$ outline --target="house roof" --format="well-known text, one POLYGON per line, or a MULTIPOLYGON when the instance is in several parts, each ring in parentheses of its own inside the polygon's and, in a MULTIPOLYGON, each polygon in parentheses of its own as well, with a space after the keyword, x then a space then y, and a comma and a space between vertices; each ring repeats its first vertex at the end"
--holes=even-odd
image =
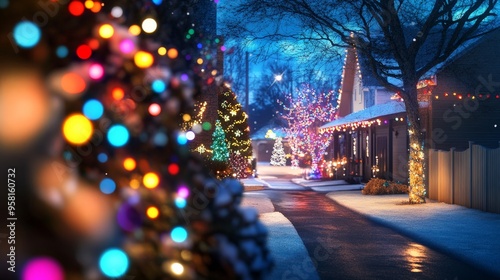
MULTIPOLYGON (((339 118, 324 125, 319 128, 322 129, 327 129, 334 128, 345 125, 349 125, 355 123, 360 123, 373 121, 378 118, 382 117, 406 112, 404 102, 397 100, 392 100, 386 103, 375 105, 367 108, 363 110, 352 113, 342 118, 339 118)), ((427 107, 427 102, 419 102, 420 107, 427 107)))

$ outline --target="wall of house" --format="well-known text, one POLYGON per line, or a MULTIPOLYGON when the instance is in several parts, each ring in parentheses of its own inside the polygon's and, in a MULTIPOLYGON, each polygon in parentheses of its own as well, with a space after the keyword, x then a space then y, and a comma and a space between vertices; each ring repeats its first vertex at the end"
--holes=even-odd
POLYGON ((375 104, 373 105, 383 104, 388 102, 391 101, 391 97, 392 97, 394 93, 385 89, 377 88, 375 92, 375 104))
POLYGON ((352 113, 365 109, 364 95, 362 83, 360 76, 356 73, 354 76, 353 86, 352 103, 352 113))
POLYGON ((405 122, 393 122, 392 133, 393 136, 392 141, 392 180, 406 183, 408 178, 408 147, 407 126, 405 122))

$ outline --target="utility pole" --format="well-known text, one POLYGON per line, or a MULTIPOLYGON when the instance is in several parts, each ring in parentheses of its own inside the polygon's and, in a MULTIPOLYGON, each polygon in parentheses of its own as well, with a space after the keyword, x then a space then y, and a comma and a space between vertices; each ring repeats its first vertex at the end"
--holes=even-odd
POLYGON ((247 50, 245 53, 245 103, 247 115, 249 112, 249 53, 247 50))

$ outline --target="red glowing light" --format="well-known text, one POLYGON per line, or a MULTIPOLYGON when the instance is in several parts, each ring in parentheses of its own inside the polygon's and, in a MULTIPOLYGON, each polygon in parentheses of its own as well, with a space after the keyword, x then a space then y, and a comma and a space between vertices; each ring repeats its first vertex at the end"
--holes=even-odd
POLYGON ((79 16, 83 14, 85 8, 83 3, 82 3, 78 1, 73 1, 68 5, 68 9, 71 14, 75 16, 79 16))
POLYGON ((87 45, 81 45, 77 48, 76 52, 77 56, 81 59, 84 60, 88 59, 92 55, 92 51, 90 47, 87 45))

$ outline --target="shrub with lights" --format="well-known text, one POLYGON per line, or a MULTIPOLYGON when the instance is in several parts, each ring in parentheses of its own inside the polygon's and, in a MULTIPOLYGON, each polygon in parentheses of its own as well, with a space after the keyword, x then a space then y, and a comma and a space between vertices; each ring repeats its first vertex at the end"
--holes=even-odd
POLYGON ((27 183, 18 189, 18 205, 22 210, 11 214, 17 218, 17 269, 5 277, 33 280, 42 275, 54 280, 71 279, 131 278, 140 279, 261 279, 273 264, 266 246, 267 232, 254 210, 240 208, 243 186, 236 180, 219 181, 212 177, 200 161, 190 153, 187 143, 196 136, 196 130, 191 128, 181 131, 182 117, 192 109, 194 96, 201 94, 214 82, 211 59, 217 42, 204 33, 191 16, 193 9, 200 9, 198 1, 105 1, 78 1, 42 2, 44 11, 50 14, 46 21, 40 23, 40 7, 29 1, 6 1, 0 7, 0 15, 4 21, 0 30, 3 38, 9 38, 11 44, 1 44, 0 86, 0 150, 17 166, 16 170, 27 183), (28 14, 34 15, 33 20, 25 19, 28 14))

